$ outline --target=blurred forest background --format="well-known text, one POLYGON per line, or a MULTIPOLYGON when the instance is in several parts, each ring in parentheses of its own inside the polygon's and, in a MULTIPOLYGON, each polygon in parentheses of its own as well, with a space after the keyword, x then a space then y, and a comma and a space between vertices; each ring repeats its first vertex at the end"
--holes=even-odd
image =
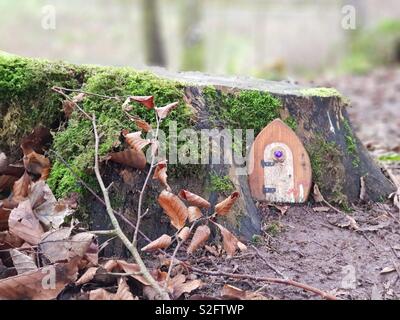
POLYGON ((27 0, 23 1, 0 0, 0 50, 27 56, 63 59, 71 62, 110 65, 127 65, 141 67, 147 64, 164 66, 173 71, 194 70, 217 74, 249 75, 269 79, 285 79, 298 76, 309 78, 325 72, 344 73, 362 73, 382 64, 396 63, 400 58, 400 2, 396 0, 195 0, 67 0, 27 0), (347 30, 342 27, 343 6, 349 4, 356 8, 356 30, 347 30), (47 5, 55 6, 56 28, 45 30, 41 24, 47 5))

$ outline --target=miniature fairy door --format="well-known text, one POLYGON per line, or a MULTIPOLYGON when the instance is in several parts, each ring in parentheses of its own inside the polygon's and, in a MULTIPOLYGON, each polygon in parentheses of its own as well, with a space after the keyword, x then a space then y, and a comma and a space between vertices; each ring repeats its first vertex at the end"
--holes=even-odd
POLYGON ((251 150, 248 166, 249 182, 250 188, 253 198, 259 201, 263 201, 279 203, 301 203, 306 201, 310 192, 312 176, 309 157, 302 143, 295 133, 284 123, 280 120, 276 119, 260 132, 255 140, 251 150))

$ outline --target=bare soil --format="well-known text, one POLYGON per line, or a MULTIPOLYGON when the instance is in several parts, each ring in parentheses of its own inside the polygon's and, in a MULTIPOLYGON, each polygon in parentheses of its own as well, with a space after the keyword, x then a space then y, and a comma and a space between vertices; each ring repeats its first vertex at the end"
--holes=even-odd
MULTIPOLYGON (((359 226, 359 231, 351 230, 346 217, 333 211, 325 212, 315 212, 311 207, 291 207, 284 216, 269 209, 266 213, 264 223, 267 230, 269 225, 279 225, 279 230, 275 236, 266 235, 262 244, 255 247, 250 246, 248 252, 232 259, 209 256, 205 259, 191 261, 198 266, 212 270, 234 273, 243 273, 258 276, 279 277, 283 276, 313 286, 333 294, 342 299, 400 299, 400 273, 394 270, 382 275, 381 270, 387 267, 393 269, 395 264, 400 265, 400 232, 399 215, 395 213, 396 209, 382 204, 376 204, 371 207, 356 211, 351 215, 359 226), (276 271, 272 270, 268 265, 272 266, 276 271)), ((220 277, 208 277, 203 277, 205 284, 198 293, 214 296, 219 295, 219 290, 226 283, 251 291, 260 290, 268 299, 319 299, 320 297, 297 288, 279 284, 268 284, 249 281, 237 281, 220 277)))

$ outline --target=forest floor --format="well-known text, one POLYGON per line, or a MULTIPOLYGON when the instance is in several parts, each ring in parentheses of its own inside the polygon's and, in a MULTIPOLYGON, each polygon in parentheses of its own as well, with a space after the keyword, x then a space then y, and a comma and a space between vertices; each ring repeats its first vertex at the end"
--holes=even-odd
MULTIPOLYGON (((248 252, 231 259, 221 258, 210 255, 203 259, 192 260, 193 264, 212 270, 233 273, 242 273, 262 277, 286 277, 318 288, 333 294, 342 299, 400 299, 400 216, 398 208, 390 205, 377 203, 356 207, 350 215, 354 220, 350 220, 344 215, 332 210, 325 212, 317 212, 309 207, 291 207, 283 215, 277 210, 266 207, 264 211, 264 221, 265 237, 249 248, 248 252), (355 221, 357 226, 355 231, 350 221, 355 221)), ((352 106, 348 111, 357 134, 376 159, 383 155, 400 154, 400 119, 399 114, 400 92, 400 70, 375 70, 367 76, 349 76, 333 79, 320 79, 314 83, 318 85, 335 87, 351 100, 352 106)), ((230 284, 245 290, 256 291, 271 299, 311 299, 319 297, 303 290, 280 284, 268 284, 257 281, 245 280, 236 280, 220 277, 201 276, 206 284, 196 293, 216 297, 224 284, 230 284)), ((381 162, 400 181, 399 161, 381 162)))

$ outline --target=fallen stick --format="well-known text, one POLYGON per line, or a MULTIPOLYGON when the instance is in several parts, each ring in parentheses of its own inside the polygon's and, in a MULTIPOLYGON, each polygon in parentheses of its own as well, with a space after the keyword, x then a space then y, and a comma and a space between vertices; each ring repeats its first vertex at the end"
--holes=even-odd
POLYGON ((186 263, 183 263, 186 267, 194 272, 215 276, 222 276, 231 278, 236 279, 245 279, 272 283, 283 284, 296 287, 316 294, 327 300, 339 300, 335 296, 319 289, 306 284, 300 283, 293 280, 288 279, 265 277, 261 277, 245 274, 236 274, 220 271, 210 271, 197 268, 190 265, 186 263))

